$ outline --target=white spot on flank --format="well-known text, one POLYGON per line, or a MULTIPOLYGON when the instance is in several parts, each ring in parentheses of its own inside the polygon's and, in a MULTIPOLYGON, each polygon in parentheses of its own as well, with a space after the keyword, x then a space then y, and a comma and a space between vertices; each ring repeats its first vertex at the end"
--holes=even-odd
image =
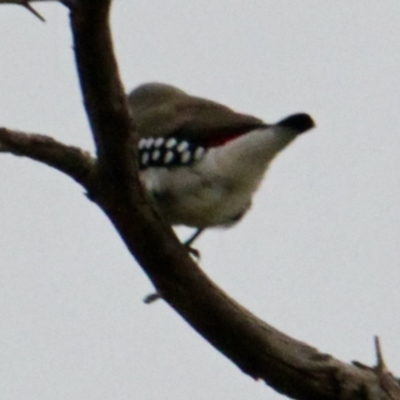
POLYGON ((191 157, 191 153, 188 151, 184 151, 181 156, 181 162, 184 164, 189 162, 191 157))
POLYGON ((151 148, 154 142, 154 138, 147 138, 146 140, 145 147, 149 149, 151 148))
POLYGON ((148 152, 144 152, 141 157, 141 162, 143 165, 147 165, 147 164, 149 160, 149 154, 148 152))
POLYGON ((173 152, 169 151, 167 151, 166 155, 165 153, 164 161, 167 165, 168 164, 173 160, 174 156, 173 152))
POLYGON ((202 158, 202 157, 205 153, 205 149, 202 147, 198 147, 195 151, 194 153, 194 157, 193 157, 196 161, 202 158))
POLYGON ((154 143, 154 146, 157 147, 161 147, 163 145, 165 140, 163 139, 165 138, 160 137, 156 139, 154 143))
POLYGON ((167 147, 165 148, 169 148, 169 149, 174 147, 175 145, 176 147, 177 141, 175 138, 171 138, 169 139, 168 139, 165 146, 167 147))
POLYGON ((157 161, 160 157, 161 153, 159 150, 154 150, 152 153, 152 159, 153 161, 157 161))
POLYGON ((138 144, 138 148, 140 149, 144 149, 145 148, 147 144, 147 140, 145 139, 140 139, 138 144))
POLYGON ((181 142, 177 147, 177 151, 179 152, 182 152, 186 150, 189 147, 189 143, 185 141, 181 142))

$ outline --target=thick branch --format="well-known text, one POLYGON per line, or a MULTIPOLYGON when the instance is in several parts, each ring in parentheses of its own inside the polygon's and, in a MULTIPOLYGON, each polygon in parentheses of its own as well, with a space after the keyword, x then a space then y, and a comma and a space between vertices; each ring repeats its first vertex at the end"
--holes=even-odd
POLYGON ((133 180, 137 168, 134 164, 136 145, 133 141, 135 128, 129 113, 128 103, 120 77, 112 46, 111 33, 109 28, 108 19, 110 1, 105 0, 95 1, 90 0, 74 1, 65 0, 65 3, 70 5, 77 67, 86 110, 95 140, 99 163, 110 170, 120 173, 127 165, 116 166, 121 154, 121 149, 126 156, 126 161, 130 162, 130 172, 133 180), (111 163, 113 168, 108 168, 111 163))
POLYGON ((48 165, 66 174, 71 177, 83 186, 87 187, 94 163, 94 159, 87 152, 75 147, 65 145, 47 136, 35 134, 29 134, 4 128, 0 128, 0 152, 5 152, 20 156, 24 156, 48 165))

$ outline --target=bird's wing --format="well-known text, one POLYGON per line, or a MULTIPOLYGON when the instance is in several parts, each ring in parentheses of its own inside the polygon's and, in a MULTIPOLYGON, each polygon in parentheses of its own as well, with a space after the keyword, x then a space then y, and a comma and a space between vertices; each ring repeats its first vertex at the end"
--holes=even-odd
POLYGON ((180 140, 186 140, 200 144, 206 147, 211 147, 220 145, 231 139, 255 129, 269 126, 259 119, 248 115, 237 113, 229 108, 214 102, 197 98, 191 98, 190 100, 170 102, 163 105, 148 109, 137 122, 140 136, 145 138, 152 137, 156 138, 161 136, 168 137, 175 137, 180 140))

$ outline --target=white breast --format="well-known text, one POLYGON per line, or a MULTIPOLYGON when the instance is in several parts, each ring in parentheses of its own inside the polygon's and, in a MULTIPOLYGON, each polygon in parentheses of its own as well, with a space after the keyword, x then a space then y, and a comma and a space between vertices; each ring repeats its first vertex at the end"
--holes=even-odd
POLYGON ((151 195, 160 211, 170 224, 180 224, 201 228, 223 225, 230 225, 237 221, 250 207, 252 196, 259 186, 269 163, 275 155, 295 137, 292 131, 286 135, 284 129, 276 127, 257 130, 242 136, 222 146, 210 148, 201 160, 188 166, 166 167, 154 167, 143 170, 140 175, 141 180, 145 187, 151 195))

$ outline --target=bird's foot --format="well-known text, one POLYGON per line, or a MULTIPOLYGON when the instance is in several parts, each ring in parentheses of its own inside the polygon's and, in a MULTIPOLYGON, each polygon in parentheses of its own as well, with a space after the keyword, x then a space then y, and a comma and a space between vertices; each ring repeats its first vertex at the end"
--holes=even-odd
MULTIPOLYGON (((191 245, 198 237, 202 232, 204 230, 199 228, 195 232, 190 238, 183 242, 183 244, 187 249, 190 255, 194 256, 198 261, 200 258, 200 251, 195 248, 191 247, 191 245)), ((162 296, 157 292, 149 294, 148 295, 144 297, 143 302, 146 304, 151 304, 158 300, 162 298, 162 296)))
POLYGON ((186 241, 183 242, 183 245, 187 248, 189 253, 197 259, 199 260, 200 258, 200 251, 195 248, 191 247, 192 244, 198 237, 203 231, 205 229, 198 228, 193 235, 189 237, 186 241))
POLYGON ((188 251, 190 255, 192 255, 196 260, 200 260, 201 256, 200 251, 198 249, 188 246, 185 245, 185 242, 184 244, 188 251))

